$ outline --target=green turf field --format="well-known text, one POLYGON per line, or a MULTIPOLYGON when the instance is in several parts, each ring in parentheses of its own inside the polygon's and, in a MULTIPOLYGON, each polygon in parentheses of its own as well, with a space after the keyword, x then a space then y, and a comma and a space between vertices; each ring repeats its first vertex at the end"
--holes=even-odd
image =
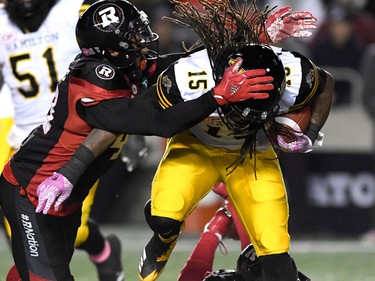
MULTIPOLYGON (((366 245, 356 241, 301 241, 297 240, 292 246, 291 253, 296 261, 300 270, 315 281, 375 281, 375 244, 366 245)), ((138 260, 144 245, 147 241, 148 233, 139 235, 135 235, 134 231, 129 231, 133 234, 126 234, 127 230, 116 230, 123 242, 123 261, 126 272, 127 281, 134 281, 138 280, 137 274, 138 260)), ((164 281, 176 281, 178 274, 182 267, 196 241, 196 238, 181 237, 179 242, 176 247, 165 270, 159 280, 164 281)), ((79 281, 97 281, 95 267, 89 262, 86 254, 80 251, 76 251, 71 267, 76 280, 79 281)), ((216 255, 215 264, 215 269, 224 268, 234 268, 238 254, 239 246, 236 241, 228 240, 224 240, 228 250, 228 254, 224 255, 218 250, 216 255)), ((4 281, 7 270, 11 263, 11 259, 9 250, 2 239, 0 246, 0 280, 4 281)))

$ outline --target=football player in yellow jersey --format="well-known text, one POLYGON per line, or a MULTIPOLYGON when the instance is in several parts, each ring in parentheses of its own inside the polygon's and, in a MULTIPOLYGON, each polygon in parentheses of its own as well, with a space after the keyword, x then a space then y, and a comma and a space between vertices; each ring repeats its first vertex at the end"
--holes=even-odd
MULTIPOLYGON (((274 90, 268 91, 269 97, 261 99, 251 99, 223 106, 203 121, 186 131, 178 134, 168 140, 167 147, 152 182, 151 199, 151 207, 145 211, 147 221, 154 234, 144 249, 139 264, 139 278, 144 281, 154 281, 161 275, 176 244, 185 220, 198 204, 210 191, 212 186, 217 182, 225 183, 230 200, 253 245, 262 267, 260 281, 297 281, 297 271, 288 252, 290 248, 290 238, 288 230, 288 205, 286 189, 277 156, 269 137, 268 126, 275 125, 275 117, 311 103, 313 111, 309 126, 305 133, 299 132, 294 135, 295 139, 287 146, 280 142, 274 146, 288 152, 301 153, 309 152, 317 142, 320 130, 327 119, 332 101, 334 81, 331 75, 297 52, 291 52, 259 42, 260 32, 266 29, 265 19, 270 15, 267 7, 262 13, 255 7, 255 1, 244 1, 243 6, 236 1, 228 1, 226 5, 216 1, 200 0, 206 10, 201 12, 191 5, 172 0, 175 8, 173 22, 189 27, 197 33, 205 48, 198 48, 173 64, 159 76, 156 87, 160 105, 164 108, 173 107, 177 103, 195 98, 214 85, 222 75, 223 71, 239 57, 243 58, 242 69, 247 70, 255 68, 267 69, 269 74, 274 78, 274 90)), ((281 19, 276 27, 288 22, 281 19)))
MULTIPOLYGON (((75 28, 79 15, 96 1, 88 0, 6 0, 0 9, 0 65, 5 84, 0 95, 5 97, 7 93, 3 91, 10 91, 12 100, 6 104, 1 101, 0 118, 0 172, 3 168, 5 163, 20 146, 22 142, 35 127, 45 121, 57 83, 65 74, 69 64, 80 51, 75 39, 75 28), (6 114, 4 107, 10 109, 14 105, 14 119, 11 113, 6 114)), ((121 261, 121 245, 119 240, 115 235, 103 236, 95 222, 88 220, 98 182, 96 183, 85 201, 82 209, 81 226, 78 230, 75 247, 86 251, 98 269, 99 281, 123 280, 124 276, 121 261)), ((8 234, 11 235, 8 227, 8 234)))

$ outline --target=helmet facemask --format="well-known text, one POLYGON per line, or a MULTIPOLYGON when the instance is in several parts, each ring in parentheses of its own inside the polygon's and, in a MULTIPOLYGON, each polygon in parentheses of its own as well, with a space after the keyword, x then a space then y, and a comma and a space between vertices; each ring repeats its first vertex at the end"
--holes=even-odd
POLYGON ((252 134, 255 134, 258 130, 262 128, 264 124, 273 119, 278 113, 279 109, 279 105, 275 105, 274 107, 269 110, 264 111, 260 110, 253 109, 249 107, 245 104, 241 105, 242 101, 234 104, 228 104, 218 109, 219 116, 227 127, 232 130, 235 136, 244 136, 252 134))
POLYGON ((123 33, 120 30, 117 34, 120 39, 118 51, 123 54, 121 55, 123 63, 120 64, 119 67, 125 67, 129 66, 134 62, 135 58, 142 54, 142 49, 147 48, 148 52, 143 59, 148 60, 156 60, 158 55, 158 40, 159 36, 151 30, 149 24, 149 20, 146 14, 142 11, 139 12, 139 17, 129 22, 128 29, 130 31, 123 33))
POLYGON ((129 45, 127 42, 128 49, 124 50, 121 48, 116 52, 118 56, 113 56, 111 50, 107 50, 102 53, 107 59, 107 60, 116 65, 119 70, 126 75, 130 83, 135 84, 140 83, 143 77, 148 78, 149 74, 148 69, 154 62, 158 56, 157 51, 153 51, 158 49, 158 44, 157 35, 154 33, 136 32, 138 33, 133 32, 126 35, 130 36, 126 41, 131 43, 129 45), (153 50, 149 49, 150 44, 155 44, 155 48, 153 50))

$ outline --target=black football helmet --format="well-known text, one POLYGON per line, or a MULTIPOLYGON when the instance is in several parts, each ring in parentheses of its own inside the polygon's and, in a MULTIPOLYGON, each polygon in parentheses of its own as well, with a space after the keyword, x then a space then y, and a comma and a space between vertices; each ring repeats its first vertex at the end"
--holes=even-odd
POLYGON ((140 55, 141 49, 147 47, 149 50, 149 54, 145 59, 154 60, 157 56, 157 52, 150 50, 149 45, 153 42, 157 43, 159 36, 150 29, 148 16, 142 11, 139 11, 134 5, 125 0, 100 0, 91 5, 82 15, 77 23, 76 30, 76 38, 79 46, 83 54, 87 56, 95 54, 100 54, 106 57, 110 61, 120 68, 125 68, 134 64, 136 58, 140 55), (113 51, 117 51, 121 54, 115 58, 109 55, 109 50, 113 51))
POLYGON ((55 0, 6 0, 6 7, 9 13, 10 13, 16 17, 21 18, 29 18, 37 15, 45 10, 49 10, 49 9, 55 2, 55 0))
POLYGON ((249 244, 242 252, 237 260, 237 265, 236 272, 246 281, 261 281, 262 279, 262 268, 261 263, 257 256, 254 248, 252 244, 249 244))
POLYGON ((278 103, 285 89, 285 71, 282 62, 275 52, 269 46, 261 44, 247 44, 229 56, 228 63, 232 63, 236 58, 240 57, 243 59, 242 70, 259 69, 266 69, 268 75, 272 76, 274 79, 273 83, 275 87, 272 91, 269 91, 269 97, 265 99, 250 99, 222 106, 218 111, 222 120, 226 124, 229 129, 233 130, 235 135, 246 135, 253 134, 259 130, 263 125, 277 114, 279 109, 278 103))

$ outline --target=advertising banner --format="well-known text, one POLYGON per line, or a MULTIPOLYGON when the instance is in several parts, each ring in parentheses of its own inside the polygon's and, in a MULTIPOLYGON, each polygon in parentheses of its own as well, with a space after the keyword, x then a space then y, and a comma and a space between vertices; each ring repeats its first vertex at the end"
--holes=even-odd
POLYGON ((370 229, 375 227, 375 189, 374 160, 372 155, 367 153, 312 153, 308 154, 280 154, 280 161, 288 191, 290 206, 290 232, 296 234, 311 235, 324 235, 357 236, 370 229))

